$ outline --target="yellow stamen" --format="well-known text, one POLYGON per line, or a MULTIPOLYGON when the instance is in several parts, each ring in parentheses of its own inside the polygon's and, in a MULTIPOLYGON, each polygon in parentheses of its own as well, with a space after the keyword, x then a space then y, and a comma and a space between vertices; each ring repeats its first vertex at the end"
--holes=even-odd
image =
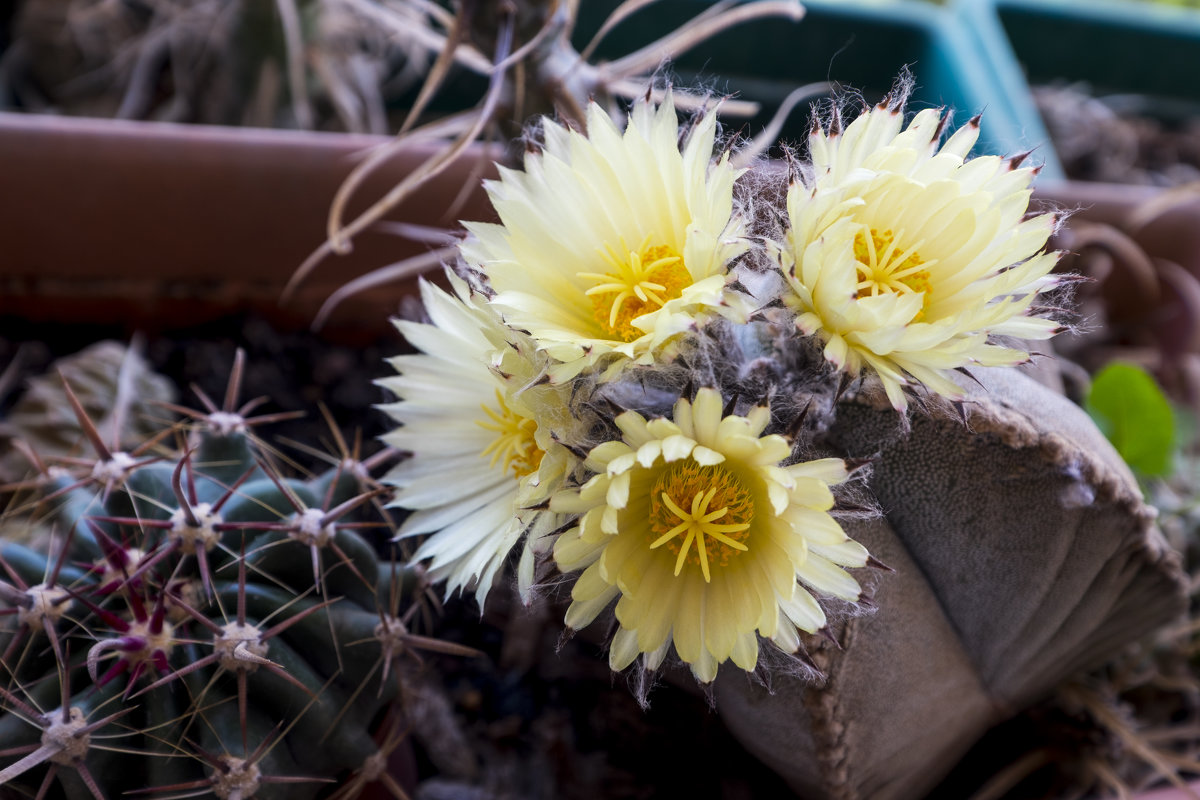
POLYGON ((486 405, 480 406, 492 422, 477 420, 475 424, 498 435, 482 452, 482 456, 491 456, 490 466, 495 467, 502 458, 504 471, 511 469, 518 480, 537 470, 545 453, 537 444, 534 437, 537 427, 536 422, 513 411, 506 402, 498 388, 496 394, 498 411, 486 405))
POLYGON ((605 334, 627 341, 633 341, 644 333, 630 323, 633 319, 661 308, 670 300, 681 296, 683 290, 693 282, 680 254, 667 245, 650 246, 650 236, 646 238, 637 250, 629 250, 622 239, 620 252, 607 245, 602 256, 612 269, 605 273, 579 272, 576 277, 596 283, 584 293, 592 299, 595 317, 605 334))
POLYGON ((749 549, 745 543, 754 513, 753 498, 736 475, 722 465, 702 466, 690 458, 671 465, 660 474, 651 491, 649 522, 650 528, 655 537, 650 544, 650 550, 666 545, 676 556, 674 575, 679 576, 685 563, 698 564, 706 582, 711 581, 711 566, 725 566, 735 554, 749 549))
MULTIPOLYGON (((930 297, 930 271, 926 268, 934 262, 921 259, 917 252, 920 243, 901 252, 895 240, 903 237, 903 231, 898 235, 889 229, 881 232, 872 227, 869 231, 860 231, 854 239, 854 254, 858 264, 857 270, 861 279, 856 285, 858 299, 885 293, 900 294, 925 292, 923 307, 928 305, 930 297)), ((923 308, 912 321, 918 321, 924 314, 923 308)))

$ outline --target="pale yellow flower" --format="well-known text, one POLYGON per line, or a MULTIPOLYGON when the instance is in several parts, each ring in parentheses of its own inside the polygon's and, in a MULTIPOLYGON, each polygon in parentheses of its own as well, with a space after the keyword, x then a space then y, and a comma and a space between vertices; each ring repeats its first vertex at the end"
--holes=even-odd
POLYGON ((588 624, 615 599, 619 628, 611 642, 610 667, 623 670, 641 654, 647 669, 657 668, 671 647, 702 682, 712 681, 720 664, 729 659, 746 671, 756 668, 760 634, 790 653, 799 649, 798 629, 814 633, 825 625, 825 614, 812 593, 856 601, 860 586, 843 568, 865 566, 868 552, 848 537, 828 512, 834 501, 829 486, 845 480, 848 471, 840 459, 826 459, 781 466, 792 454, 791 444, 779 435, 760 436, 771 416, 765 407, 757 407, 746 416, 723 416, 721 395, 713 389, 701 389, 693 402, 680 398, 671 419, 648 419, 630 410, 615 419, 624 437, 594 447, 585 465, 596 474, 580 490, 557 493, 550 503, 554 512, 583 514, 577 525, 556 540, 554 556, 562 571, 583 569, 574 586, 565 623, 576 630, 588 624))
POLYGON ((552 515, 531 509, 544 503, 561 482, 571 456, 538 423, 540 407, 562 405, 561 399, 545 399, 546 388, 529 386, 536 378, 537 364, 529 357, 534 348, 513 335, 486 305, 452 274, 454 296, 424 281, 420 292, 432 324, 396 320, 396 326, 418 352, 389 360, 400 374, 377 381, 400 399, 381 408, 403 425, 382 437, 389 445, 412 454, 387 473, 383 481, 397 487, 392 505, 415 510, 402 525, 397 538, 429 534, 414 554, 415 561, 429 561, 431 578, 446 581, 448 594, 473 588, 481 609, 495 578, 514 546, 525 537, 518 573, 520 593, 528 601, 537 549, 554 526, 552 515))
POLYGON ((467 224, 473 236, 461 248, 466 261, 484 272, 498 294, 493 301, 510 326, 529 332, 544 352, 560 363, 551 371, 555 381, 565 381, 601 359, 653 363, 653 353, 666 342, 717 312, 741 319, 749 309, 742 298, 726 289, 729 263, 746 249, 741 220, 733 215, 732 185, 738 174, 725 157, 712 162, 716 120, 711 112, 696 121, 680 151, 676 110, 669 98, 658 108, 645 100, 634 105, 624 133, 596 103, 588 107, 586 135, 544 120, 544 149, 527 154, 523 172, 501 168, 500 179, 486 184, 502 224, 467 224))
POLYGON ((879 376, 893 406, 901 410, 908 404, 904 389, 916 382, 938 394, 960 399, 962 391, 947 375, 960 367, 1015 365, 1031 357, 1021 346, 998 343, 997 337, 1042 340, 1061 330, 1058 322, 1038 315, 1038 295, 1057 284, 1050 272, 1059 255, 1042 251, 1057 222, 1053 214, 1026 217, 1034 169, 1019 167, 1019 161, 990 156, 966 159, 980 132, 976 117, 938 146, 945 120, 938 110, 923 110, 903 129, 903 98, 867 110, 846 128, 815 129, 810 138, 813 171, 807 182, 790 185, 786 201, 791 228, 778 256, 790 289, 782 299, 795 311, 798 330, 821 338, 827 360, 854 376, 866 367, 879 376))

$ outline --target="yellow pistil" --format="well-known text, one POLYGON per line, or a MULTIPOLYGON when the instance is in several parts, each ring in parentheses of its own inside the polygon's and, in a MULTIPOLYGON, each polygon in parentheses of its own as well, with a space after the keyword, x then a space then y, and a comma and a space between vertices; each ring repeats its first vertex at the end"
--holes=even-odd
POLYGON ((511 469, 518 480, 537 470, 545 453, 537 444, 534 437, 537 427, 536 422, 513 411, 506 402, 498 388, 496 394, 498 411, 486 405, 480 406, 491 421, 476 420, 476 424, 485 429, 497 433, 496 438, 480 455, 491 456, 490 466, 494 467, 502 458, 504 471, 511 469))
MULTIPOLYGON (((925 292, 925 306, 929 302, 930 274, 926 268, 930 262, 923 260, 916 252, 918 245, 901 252, 896 242, 897 237, 890 229, 881 232, 871 227, 868 238, 866 231, 860 231, 854 239, 854 254, 858 264, 857 270, 861 279, 856 285, 858 299, 885 293, 906 293, 925 292)), ((913 320, 919 319, 923 314, 923 309, 913 320)))
POLYGON ((622 239, 621 249, 627 256, 607 245, 602 257, 613 268, 607 273, 579 272, 577 277, 596 283, 584 293, 593 300, 595 317, 605 333, 627 342, 642 336, 643 332, 631 324, 632 319, 660 309, 670 300, 681 296, 683 290, 693 282, 681 256, 673 249, 664 245, 651 246, 648 236, 637 250, 629 250, 622 239))
POLYGON ((721 465, 701 466, 690 458, 670 466, 659 475, 651 492, 649 522, 652 533, 658 535, 650 545, 651 550, 666 545, 677 555, 674 574, 679 575, 685 562, 699 564, 706 583, 711 580, 710 563, 724 567, 735 554, 748 549, 745 543, 754 513, 753 499, 736 475, 721 465))

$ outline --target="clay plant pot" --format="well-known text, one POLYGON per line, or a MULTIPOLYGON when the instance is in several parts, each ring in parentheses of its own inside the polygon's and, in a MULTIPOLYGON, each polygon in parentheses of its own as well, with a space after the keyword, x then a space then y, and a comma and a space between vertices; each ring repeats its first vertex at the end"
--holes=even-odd
POLYGON ((1185 610, 1187 583, 1177 556, 1166 544, 1127 467, 1082 410, 1056 392, 1016 370, 979 370, 961 385, 971 393, 963 418, 947 404, 915 417, 908 435, 882 394, 860 393, 843 401, 831 439, 847 456, 874 458, 870 487, 886 512, 880 520, 848 524, 848 531, 896 571, 881 577, 875 594, 878 613, 845 619, 834 633, 838 644, 816 643, 813 658, 826 677, 820 684, 778 678, 769 690, 731 672, 718 677, 717 708, 734 735, 805 798, 919 798, 935 786, 986 730, 1042 698, 1070 674, 1095 665, 1185 610))
MULTIPOLYGON (((431 248, 394 235, 369 231, 356 239, 352 255, 327 259, 284 306, 280 295, 292 273, 322 241, 330 203, 339 185, 365 153, 389 141, 386 137, 196 126, 0 113, 0 151, 4 156, 0 212, 4 250, 0 263, 0 317, 37 321, 114 323, 152 332, 253 309, 281 328, 306 327, 329 294, 352 278, 431 248)), ((386 219, 454 229, 458 219, 490 219, 492 213, 480 183, 493 167, 482 148, 473 148, 386 219)), ((381 330, 405 290, 390 286, 350 298, 329 319, 329 331, 381 330)), ((438 143, 412 144, 373 173, 360 190, 350 212, 359 211, 431 156, 438 143)))

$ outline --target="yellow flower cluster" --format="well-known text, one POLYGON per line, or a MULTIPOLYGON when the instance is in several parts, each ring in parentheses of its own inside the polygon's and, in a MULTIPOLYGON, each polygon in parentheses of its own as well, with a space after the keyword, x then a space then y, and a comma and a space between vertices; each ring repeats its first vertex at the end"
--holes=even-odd
POLYGON ((1032 170, 995 157, 966 158, 979 130, 974 120, 940 144, 944 119, 926 110, 904 125, 903 97, 886 101, 843 128, 838 119, 811 134, 811 162, 787 190, 785 208, 773 210, 736 192, 740 173, 716 147, 716 117, 702 112, 682 130, 669 99, 635 103, 623 128, 597 105, 589 107, 586 134, 543 120, 543 146, 486 186, 501 222, 469 224, 449 293, 426 283, 421 287, 429 322, 396 323, 417 352, 393 359, 398 375, 380 382, 399 398, 384 408, 401 424, 386 441, 409 454, 386 479, 397 487, 394 504, 412 510, 399 535, 425 535, 416 555, 452 591, 473 589, 481 606, 514 547, 521 543, 516 585, 526 602, 546 569, 575 574, 565 623, 576 630, 611 610, 618 624, 610 646, 610 666, 656 669, 672 651, 704 683, 726 662, 754 671, 764 641, 790 654, 827 623, 824 603, 860 601, 862 589, 850 570, 870 564, 868 551, 849 538, 837 520, 834 488, 850 476, 842 459, 804 457, 822 445, 803 433, 806 409, 835 415, 834 389, 845 373, 879 385, 900 412, 914 393, 962 396, 949 374, 958 368, 1016 364, 1030 357, 1013 340, 1047 338, 1059 325, 1037 313, 1057 257, 1041 252, 1056 221, 1048 215, 1025 218, 1032 170), (786 219, 786 226, 763 244, 764 219, 786 219), (801 375, 793 366, 818 350, 824 361, 801 375))

